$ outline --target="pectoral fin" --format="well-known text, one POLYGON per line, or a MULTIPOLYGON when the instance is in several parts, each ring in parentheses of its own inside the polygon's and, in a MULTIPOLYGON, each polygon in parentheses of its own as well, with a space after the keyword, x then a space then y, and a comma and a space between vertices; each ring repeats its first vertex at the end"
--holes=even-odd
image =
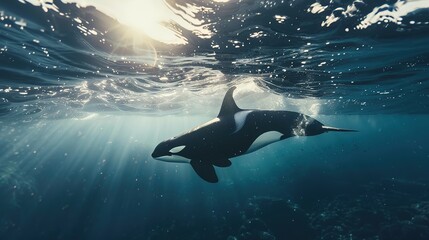
POLYGON ((211 183, 215 183, 218 182, 218 178, 217 176, 214 168, 213 165, 203 162, 199 160, 192 160, 190 163, 194 170, 198 175, 199 176, 206 181, 211 183))
POLYGON ((229 159, 219 159, 212 161, 213 165, 217 166, 218 167, 227 167, 231 166, 232 163, 231 162, 229 159))

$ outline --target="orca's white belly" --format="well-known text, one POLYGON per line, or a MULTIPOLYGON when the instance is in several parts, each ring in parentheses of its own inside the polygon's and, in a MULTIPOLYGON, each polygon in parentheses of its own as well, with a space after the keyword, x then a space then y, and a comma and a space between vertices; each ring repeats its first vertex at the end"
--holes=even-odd
POLYGON ((256 151, 270 144, 281 140, 281 137, 283 134, 277 131, 270 131, 262 134, 253 142, 249 148, 245 153, 246 154, 256 151))

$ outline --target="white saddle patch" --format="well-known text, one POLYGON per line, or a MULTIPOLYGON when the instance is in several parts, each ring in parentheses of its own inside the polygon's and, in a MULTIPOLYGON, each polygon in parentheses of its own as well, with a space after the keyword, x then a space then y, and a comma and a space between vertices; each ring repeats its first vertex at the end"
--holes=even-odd
POLYGON ((246 154, 249 153, 253 152, 262 148, 270 144, 281 140, 281 137, 283 134, 277 131, 270 131, 262 134, 255 140, 246 152, 246 154))
POLYGON ((234 119, 236 128, 233 134, 241 130, 244 125, 246 121, 247 117, 252 111, 248 110, 249 111, 241 111, 234 114, 234 119))

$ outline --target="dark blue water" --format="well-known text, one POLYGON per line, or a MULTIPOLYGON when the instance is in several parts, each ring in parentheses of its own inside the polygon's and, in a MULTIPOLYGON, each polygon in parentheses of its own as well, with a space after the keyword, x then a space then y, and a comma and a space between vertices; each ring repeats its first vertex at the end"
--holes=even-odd
POLYGON ((429 239, 429 75, 429 5, 426 0, 404 1, 219 1, 181 0, 164 2, 171 14, 184 20, 164 23, 176 36, 180 43, 164 42, 148 33, 139 32, 113 17, 94 8, 58 1, 42 1, 42 5, 16 0, 5 0, 0 3, 0 239, 222 239, 226 240, 271 239, 429 239), (189 165, 156 161, 149 156, 159 142, 184 132, 217 116, 224 92, 231 86, 237 86, 235 97, 239 107, 299 111, 332 126, 359 130, 359 133, 329 133, 311 137, 296 137, 270 145, 254 153, 232 159, 232 167, 216 169, 220 180, 217 184, 206 183, 197 176, 189 165), (197 24, 193 20, 205 20, 197 24))

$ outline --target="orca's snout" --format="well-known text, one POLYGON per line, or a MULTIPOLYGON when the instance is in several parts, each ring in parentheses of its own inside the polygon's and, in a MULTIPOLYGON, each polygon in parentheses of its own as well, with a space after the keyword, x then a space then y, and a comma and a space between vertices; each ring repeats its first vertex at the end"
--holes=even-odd
POLYGON ((166 154, 162 154, 161 152, 155 150, 152 154, 151 153, 152 158, 156 159, 161 157, 166 156, 166 154))
POLYGON ((169 156, 173 155, 168 151, 168 147, 163 143, 161 143, 157 145, 151 155, 153 157, 151 158, 158 159, 162 157, 169 156))
POLYGON ((164 155, 163 152, 165 152, 161 150, 163 150, 162 144, 163 146, 162 142, 158 144, 157 144, 153 150, 152 155, 151 153, 152 158, 156 159, 163 156, 164 155))
POLYGON ((158 145, 154 150, 151 155, 153 159, 154 158, 155 159, 160 157, 164 155, 163 154, 162 155, 160 150, 159 152, 158 145))

